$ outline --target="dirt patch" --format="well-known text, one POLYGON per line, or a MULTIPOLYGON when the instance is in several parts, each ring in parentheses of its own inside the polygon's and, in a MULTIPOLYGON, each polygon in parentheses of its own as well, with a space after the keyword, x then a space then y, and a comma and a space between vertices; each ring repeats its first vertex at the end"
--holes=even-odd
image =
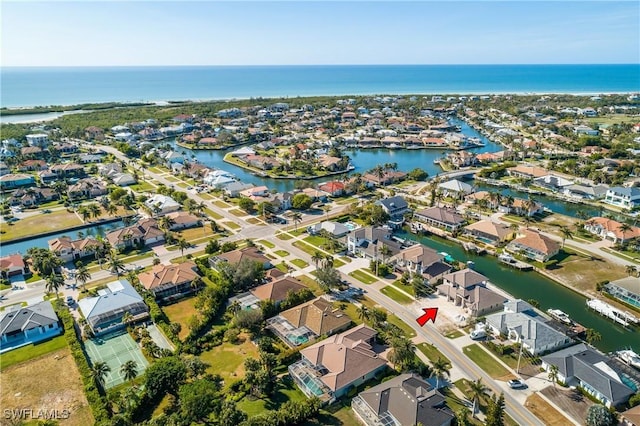
POLYGON ((578 423, 583 424, 590 406, 595 404, 583 396, 579 391, 557 387, 549 386, 540 392, 548 399, 554 402, 554 403, 562 412, 566 416, 570 417, 578 423))
POLYGON ((524 406, 548 426, 564 426, 569 424, 569 420, 566 418, 557 410, 543 398, 539 394, 534 394, 527 398, 524 406))
MULTIPOLYGON (((22 420, 34 420, 41 409, 51 414, 54 409, 60 418, 68 411, 68 419, 57 418, 61 425, 76 425, 81 426, 93 424, 93 418, 84 393, 81 378, 69 349, 65 348, 11 367, 3 371, 0 379, 2 390, 0 398, 0 405, 3 409, 16 410, 32 410, 32 416, 22 420)), ((0 425, 11 425, 11 419, 0 419, 0 425)))

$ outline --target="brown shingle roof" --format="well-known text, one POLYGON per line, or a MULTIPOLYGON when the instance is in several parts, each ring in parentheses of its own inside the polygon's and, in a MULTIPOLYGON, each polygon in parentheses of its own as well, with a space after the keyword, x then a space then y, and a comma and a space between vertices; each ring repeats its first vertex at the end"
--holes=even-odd
POLYGON ((529 247, 547 255, 552 253, 556 253, 560 247, 559 243, 537 232, 530 230, 523 230, 524 236, 515 239, 513 242, 524 246, 529 247))
POLYGON ((307 288, 300 281, 292 277, 284 277, 284 278, 265 284, 259 286, 251 290, 251 293, 260 300, 265 300, 270 299, 277 302, 285 300, 289 291, 295 292, 307 288))
POLYGON ((248 259, 262 263, 269 262, 269 259, 262 254, 256 247, 247 247, 235 250, 230 252, 219 254, 218 258, 225 260, 230 263, 236 264, 242 262, 240 261, 244 259, 248 259))

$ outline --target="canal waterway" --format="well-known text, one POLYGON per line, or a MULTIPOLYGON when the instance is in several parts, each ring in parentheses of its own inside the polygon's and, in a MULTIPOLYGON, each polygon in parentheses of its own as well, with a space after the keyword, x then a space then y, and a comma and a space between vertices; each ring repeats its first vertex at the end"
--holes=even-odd
MULTIPOLYGON (((28 249, 33 247, 44 248, 48 248, 48 242, 49 240, 65 236, 75 239, 79 238, 80 233, 85 236, 103 237, 108 232, 114 229, 124 226, 124 222, 121 220, 111 222, 91 225, 84 228, 56 233, 12 243, 4 243, 0 244, 0 249, 3 255, 18 253, 26 255, 28 249)), ((13 226, 20 226, 18 222, 13 226)))
POLYGON ((475 263, 473 269, 488 277, 491 283, 509 293, 514 297, 525 300, 536 299, 540 304, 540 309, 544 311, 550 308, 560 309, 566 313, 575 321, 586 327, 596 330, 602 335, 602 340, 593 344, 601 350, 607 352, 629 347, 640 350, 640 330, 628 330, 588 309, 584 297, 549 279, 535 272, 521 272, 503 265, 493 256, 479 256, 465 252, 461 246, 450 241, 432 236, 418 236, 404 231, 396 234, 401 238, 417 241, 440 252, 446 252, 458 261, 465 262, 470 260, 475 263))

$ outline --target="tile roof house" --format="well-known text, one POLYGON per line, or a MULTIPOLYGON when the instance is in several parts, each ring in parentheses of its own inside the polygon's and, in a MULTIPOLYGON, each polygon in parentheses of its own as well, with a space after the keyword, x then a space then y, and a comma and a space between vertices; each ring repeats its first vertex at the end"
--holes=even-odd
POLYGON ((364 181, 376 186, 383 186, 392 183, 401 181, 407 177, 407 173, 399 171, 386 171, 381 177, 375 174, 371 173, 367 173, 362 176, 362 178, 364 181))
POLYGON ((315 299, 282 312, 279 315, 297 328, 304 326, 314 333, 317 336, 326 335, 330 335, 345 329, 351 324, 351 318, 338 309, 333 308, 332 303, 323 298, 317 298, 315 299))
POLYGON ((509 175, 528 179, 532 179, 542 177, 548 175, 549 171, 541 167, 524 165, 521 164, 514 167, 508 168, 507 171, 509 175))
POLYGON ((23 275, 27 273, 27 269, 21 254, 17 253, 16 254, 0 257, 0 276, 6 278, 17 275, 23 275))
POLYGON ((640 426, 640 405, 631 408, 621 413, 620 414, 621 426, 640 426))
POLYGON ((267 258, 257 247, 245 247, 214 256, 209 258, 209 263, 211 267, 215 269, 219 262, 227 262, 233 264, 237 264, 246 259, 253 261, 258 262, 263 264, 264 269, 268 269, 273 267, 269 258, 267 258))
POLYGON ((339 334, 330 337, 300 351, 303 359, 289 366, 289 372, 300 389, 309 397, 313 396, 324 397, 330 400, 334 400, 343 396, 351 389, 371 379, 388 367, 387 363, 380 355, 380 348, 375 346, 374 341, 377 331, 363 324, 339 334))
POLYGON ((455 418, 453 411, 447 407, 445 399, 433 386, 416 374, 402 374, 358 394, 351 402, 352 409, 363 423, 368 426, 399 425, 450 426, 455 418))
POLYGON ((50 301, 43 301, 27 306, 16 305, 7 308, 4 312, 0 313, 0 354, 22 346, 51 338, 63 333, 57 316, 50 301))
POLYGON ((164 232, 160 229, 156 220, 152 218, 140 219, 136 224, 111 231, 106 234, 105 238, 114 248, 119 249, 136 245, 148 245, 164 241, 164 232))
POLYGON ((296 292, 306 288, 299 280, 293 277, 285 277, 272 281, 249 290, 251 294, 260 300, 271 300, 278 304, 287 298, 288 292, 296 292))
POLYGON ((199 217, 190 213, 182 211, 175 212, 169 213, 166 216, 174 222, 169 229, 172 231, 194 227, 201 225, 202 221, 199 217))
POLYGON ((560 250, 560 244, 554 240, 538 232, 526 229, 520 231, 523 235, 516 238, 506 246, 507 251, 515 253, 519 253, 530 259, 541 262, 545 262, 557 254, 560 250))
POLYGON ((98 296, 85 298, 78 301, 79 308, 94 334, 99 335, 120 329, 124 327, 122 320, 126 313, 133 315, 133 321, 145 319, 149 316, 149 309, 143 299, 126 279, 121 279, 107 284, 107 288, 98 291, 98 296))
POLYGON ((153 293, 156 300, 168 301, 180 298, 196 291, 193 282, 200 277, 197 271, 197 265, 193 262, 190 261, 179 264, 174 264, 166 265, 160 264, 153 266, 151 270, 137 275, 142 286, 153 293))
POLYGON ((478 239, 483 242, 493 245, 497 245, 508 240, 513 233, 509 226, 502 223, 495 222, 488 220, 481 220, 464 227, 464 232, 478 239))
POLYGON ((545 370, 549 371, 551 365, 555 365, 558 369, 558 380, 564 382, 569 386, 578 386, 603 403, 606 407, 618 406, 625 403, 634 392, 631 388, 624 383, 620 373, 609 365, 609 358, 582 343, 542 357, 542 366, 545 370))
POLYGON ((517 343, 521 343, 523 348, 533 355, 539 355, 545 352, 550 352, 571 344, 573 341, 564 334, 547 325, 547 320, 536 313, 531 305, 521 300, 505 302, 504 307, 504 311, 499 313, 488 315, 486 318, 486 324, 495 334, 505 334, 510 341, 517 343))
POLYGON ((481 315, 501 309, 507 300, 507 298, 487 288, 488 278, 470 269, 463 270, 450 273, 443 275, 443 283, 436 287, 439 294, 444 295, 448 301, 453 302, 455 306, 461 306, 467 310, 473 317, 483 316, 481 315))
POLYGON ((345 193, 345 184, 341 182, 337 181, 331 181, 325 183, 318 186, 318 190, 319 189, 327 193, 333 197, 339 197, 345 193))
POLYGON ((463 217, 453 210, 440 207, 432 207, 424 209, 418 210, 413 214, 415 219, 428 225, 447 230, 447 231, 451 232, 460 228, 464 225, 465 221, 464 217, 463 217))
POLYGON ((98 196, 107 194, 107 189, 103 182, 95 178, 87 178, 81 180, 75 184, 68 187, 67 192, 69 198, 73 199, 94 198, 98 196))
POLYGON ((598 236, 603 239, 609 240, 615 243, 623 243, 632 239, 640 237, 640 228, 632 226, 630 230, 626 231, 621 230, 623 224, 615 220, 603 217, 595 217, 586 221, 584 225, 584 229, 593 234, 598 236))
POLYGON ((100 246, 100 242, 91 236, 76 240, 72 240, 70 237, 62 236, 48 241, 49 250, 55 253, 59 258, 65 262, 73 261, 94 254, 96 249, 100 246))

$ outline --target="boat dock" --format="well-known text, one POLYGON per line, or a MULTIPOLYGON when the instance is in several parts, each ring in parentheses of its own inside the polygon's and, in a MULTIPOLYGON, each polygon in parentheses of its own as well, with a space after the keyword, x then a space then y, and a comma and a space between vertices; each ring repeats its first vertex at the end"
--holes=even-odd
POLYGON ((632 325, 636 325, 640 323, 640 319, 639 319, 630 313, 619 309, 603 301, 596 299, 591 299, 586 302, 587 306, 603 316, 610 319, 619 324, 625 327, 632 325))
POLYGON ((523 271, 533 270, 533 266, 525 262, 520 261, 516 259, 509 255, 502 254, 498 258, 500 262, 514 268, 523 271))

